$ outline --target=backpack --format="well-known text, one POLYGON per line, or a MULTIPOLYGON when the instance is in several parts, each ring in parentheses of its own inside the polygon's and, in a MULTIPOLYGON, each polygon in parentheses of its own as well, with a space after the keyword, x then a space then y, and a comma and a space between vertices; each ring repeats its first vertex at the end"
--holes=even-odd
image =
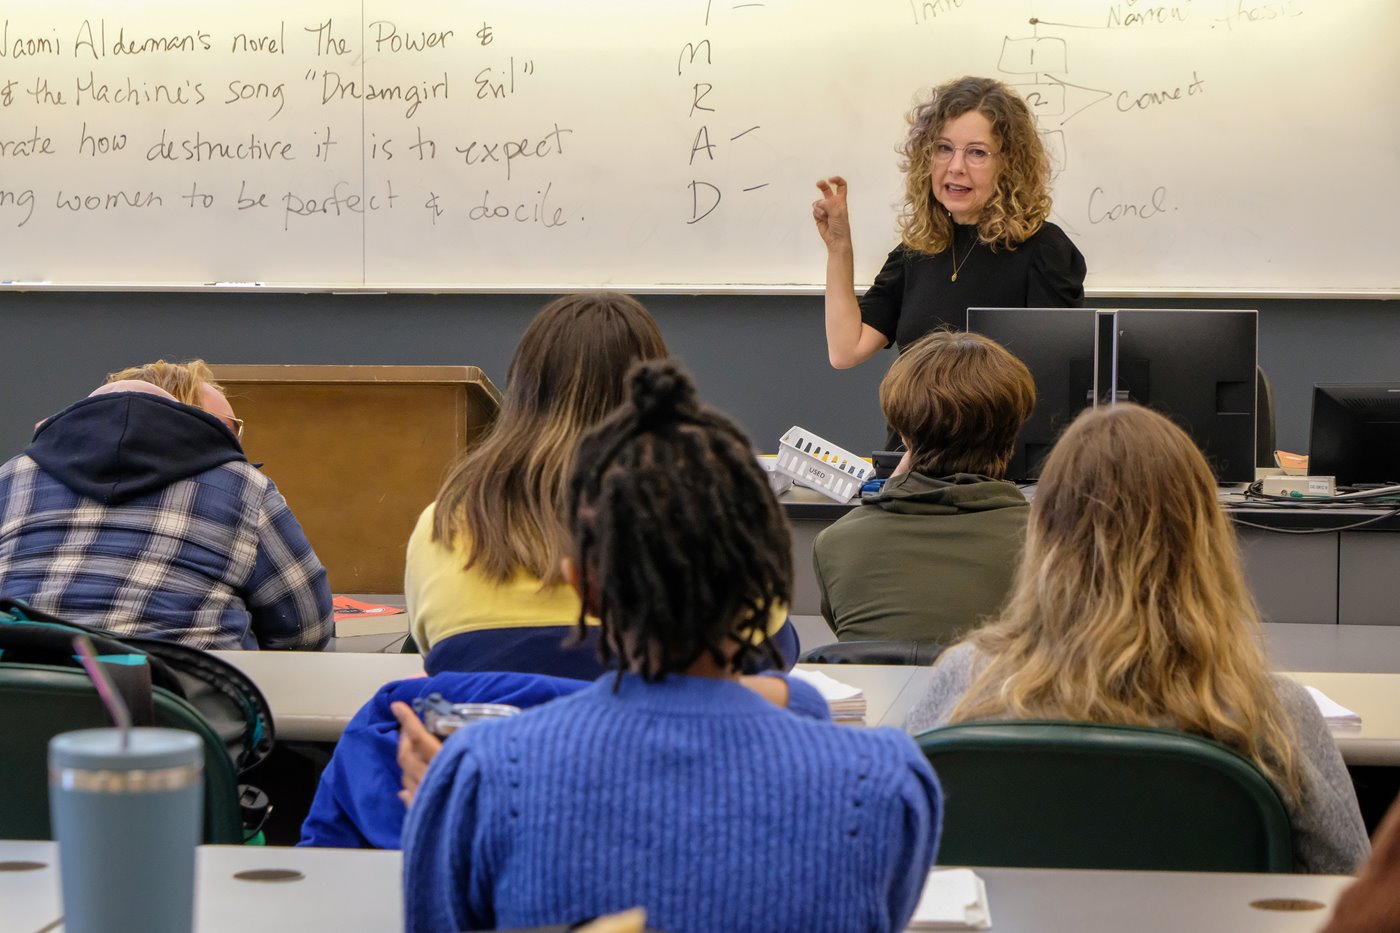
POLYGON ((0 598, 0 663, 32 664, 83 669, 73 649, 72 638, 85 633, 132 713, 133 725, 149 725, 153 720, 152 687, 161 687, 193 705, 223 742, 240 776, 269 756, 275 739, 271 710, 259 688, 238 668, 202 650, 155 639, 126 636, 68 621, 30 607, 22 601, 0 598))

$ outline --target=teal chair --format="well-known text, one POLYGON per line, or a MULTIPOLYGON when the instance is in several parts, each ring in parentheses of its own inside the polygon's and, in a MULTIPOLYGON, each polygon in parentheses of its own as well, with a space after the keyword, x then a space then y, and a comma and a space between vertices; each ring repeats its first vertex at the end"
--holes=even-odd
MULTIPOLYGON (((109 726, 111 721, 84 670, 16 663, 0 666, 0 784, 0 839, 52 839, 48 799, 47 746, 51 736, 71 730, 109 726)), ((193 706, 159 686, 153 689, 154 725, 191 731, 200 736, 204 745, 204 843, 239 844, 244 842, 236 771, 225 744, 193 706)))
POLYGON ((1291 823, 1280 794, 1255 764, 1219 743, 1186 733, 1135 726, 1035 721, 963 722, 925 732, 915 738, 939 778, 944 793, 945 811, 938 860, 943 865, 1232 872, 1293 872, 1291 823))

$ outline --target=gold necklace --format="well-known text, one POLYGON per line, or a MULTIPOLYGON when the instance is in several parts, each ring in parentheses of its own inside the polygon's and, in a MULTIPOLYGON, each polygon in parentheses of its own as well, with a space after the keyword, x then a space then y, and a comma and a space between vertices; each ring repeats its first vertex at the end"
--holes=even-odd
POLYGON ((959 263, 956 254, 955 247, 957 231, 956 225, 953 231, 953 235, 950 241, 950 251, 953 262, 953 269, 950 281, 956 283, 958 276, 958 272, 970 257, 975 249, 976 241, 975 233, 968 252, 959 263))

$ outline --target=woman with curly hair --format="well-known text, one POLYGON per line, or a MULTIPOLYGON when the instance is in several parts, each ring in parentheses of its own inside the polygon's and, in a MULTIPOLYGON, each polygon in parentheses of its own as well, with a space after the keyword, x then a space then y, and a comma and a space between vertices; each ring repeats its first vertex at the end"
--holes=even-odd
POLYGON ((1084 257, 1059 227, 1047 220, 1051 210, 1050 165, 1028 106, 1013 90, 993 79, 964 77, 932 89, 931 98, 911 111, 901 166, 907 178, 900 222, 901 238, 865 295, 858 299, 854 287, 854 264, 845 179, 837 177, 817 181, 822 196, 813 204, 814 220, 828 251, 825 302, 825 323, 830 362, 836 369, 855 366, 896 342, 902 350, 940 325, 963 326, 968 307, 1071 307, 1083 304, 1084 257))

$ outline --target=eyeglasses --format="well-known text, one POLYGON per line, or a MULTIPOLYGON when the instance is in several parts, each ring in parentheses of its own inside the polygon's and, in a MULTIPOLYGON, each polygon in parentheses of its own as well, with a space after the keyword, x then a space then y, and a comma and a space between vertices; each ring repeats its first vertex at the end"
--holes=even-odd
POLYGON ((933 152, 934 161, 941 164, 950 162, 956 152, 961 150, 964 154, 964 160, 967 165, 974 167, 980 167, 986 164, 993 156, 999 154, 979 145, 972 145, 960 147, 956 147, 946 142, 935 142, 933 152))
POLYGON ((225 419, 233 424, 233 432, 238 440, 241 441, 244 433, 244 421, 240 418, 229 416, 225 419))

